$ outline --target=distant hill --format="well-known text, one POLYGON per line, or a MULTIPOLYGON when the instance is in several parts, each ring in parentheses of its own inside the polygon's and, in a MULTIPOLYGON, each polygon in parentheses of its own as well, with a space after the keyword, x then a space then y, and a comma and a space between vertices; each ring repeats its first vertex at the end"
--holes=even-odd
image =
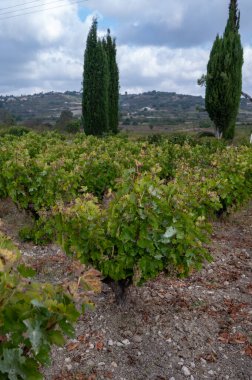
POLYGON ((81 93, 73 91, 67 91, 64 93, 55 92, 41 93, 32 95, 18 96, 0 96, 0 102, 1 106, 7 110, 13 115, 15 116, 17 120, 21 122, 27 120, 40 120, 44 122, 55 122, 60 115, 63 110, 70 109, 74 115, 79 116, 81 115, 81 93))
MULTIPOLYGON (((174 92, 151 91, 140 94, 128 94, 120 95, 120 112, 121 124, 130 125, 144 124, 163 125, 170 125, 187 123, 208 123, 209 121, 207 114, 204 110, 204 98, 200 96, 185 95, 177 94, 174 92)), ((72 111, 75 117, 80 117, 81 113, 81 93, 74 91, 67 91, 63 93, 52 92, 21 96, 0 96, 0 109, 7 111, 16 118, 17 122, 21 123, 29 120, 40 123, 49 123, 54 124, 59 117, 62 111, 68 109, 72 111)), ((243 123, 252 123, 252 103, 245 99, 241 99, 241 103, 238 122, 243 123)))

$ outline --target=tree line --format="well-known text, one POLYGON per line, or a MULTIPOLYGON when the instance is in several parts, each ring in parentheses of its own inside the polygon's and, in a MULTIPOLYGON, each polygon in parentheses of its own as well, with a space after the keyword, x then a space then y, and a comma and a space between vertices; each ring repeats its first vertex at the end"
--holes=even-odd
MULTIPOLYGON (((239 33, 240 21, 240 14, 237 0, 230 0, 229 9, 229 15, 223 36, 217 35, 212 47, 207 67, 207 73, 198 80, 198 84, 205 85, 206 89, 205 96, 205 106, 210 118, 215 124, 216 138, 233 139, 235 131, 235 125, 239 107, 242 90, 242 78, 243 50, 239 33)), ((119 73, 116 58, 116 45, 115 38, 111 37, 110 30, 107 31, 107 36, 101 39, 97 37, 97 19, 94 19, 88 35, 84 57, 83 88, 82 111, 82 123, 86 134, 101 135, 105 133, 118 133, 119 73)))

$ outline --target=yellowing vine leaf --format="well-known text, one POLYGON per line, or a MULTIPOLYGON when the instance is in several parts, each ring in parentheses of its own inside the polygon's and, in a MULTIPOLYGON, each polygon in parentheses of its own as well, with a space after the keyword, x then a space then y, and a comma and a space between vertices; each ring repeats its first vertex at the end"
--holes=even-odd
POLYGON ((100 293, 101 291, 102 284, 101 281, 101 273, 98 271, 94 269, 91 269, 85 273, 79 278, 79 282, 82 286, 87 288, 97 293, 100 293))

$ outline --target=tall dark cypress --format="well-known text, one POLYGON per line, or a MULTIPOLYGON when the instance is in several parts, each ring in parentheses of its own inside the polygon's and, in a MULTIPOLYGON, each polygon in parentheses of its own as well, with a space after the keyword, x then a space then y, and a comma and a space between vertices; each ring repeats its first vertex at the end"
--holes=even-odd
POLYGON ((229 16, 223 37, 217 36, 212 48, 207 68, 206 85, 206 92, 205 101, 207 110, 216 127, 216 133, 218 137, 222 137, 226 139, 232 139, 234 136, 236 120, 239 108, 242 85, 242 76, 243 54, 239 31, 240 21, 240 15, 238 8, 237 0, 231 0, 229 7, 229 16))
POLYGON ((94 19, 87 38, 86 47, 84 57, 83 86, 82 111, 82 118, 85 134, 100 135, 108 131, 108 87, 109 81, 107 55, 102 44, 97 37, 97 19, 94 19))
POLYGON ((223 83, 221 75, 222 75, 222 59, 221 55, 222 47, 222 38, 217 35, 212 48, 210 55, 209 61, 207 67, 206 86, 205 103, 206 109, 208 113, 210 118, 214 123, 216 130, 216 135, 218 138, 222 137, 223 131, 225 128, 226 118, 222 116, 224 115, 225 108, 220 100, 223 95, 223 89, 221 85, 223 83))
POLYGON ((223 38, 224 50, 230 53, 227 59, 229 58, 229 69, 228 67, 230 78, 229 94, 230 96, 232 105, 230 105, 230 121, 227 128, 223 133, 223 137, 228 139, 232 139, 234 137, 236 120, 239 109, 240 104, 240 100, 242 88, 242 76, 243 54, 243 49, 241 44, 241 40, 239 32, 240 24, 240 13, 238 9, 238 4, 237 0, 231 0, 229 7, 229 18, 225 30, 223 38))
POLYGON ((106 51, 108 60, 109 75, 108 98, 108 107, 109 131, 115 134, 118 132, 119 114, 119 73, 118 66, 116 60, 116 43, 115 39, 111 37, 109 28, 107 32, 106 38, 103 39, 103 46, 106 51))

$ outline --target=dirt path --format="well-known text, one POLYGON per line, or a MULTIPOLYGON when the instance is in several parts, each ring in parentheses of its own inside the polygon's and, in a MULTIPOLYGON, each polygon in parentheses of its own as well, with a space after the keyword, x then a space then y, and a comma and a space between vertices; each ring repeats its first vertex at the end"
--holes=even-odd
MULTIPOLYGON (((116 306, 110 289, 105 287, 98 296, 89 291, 89 297, 96 303, 96 309, 87 311, 80 319, 76 327, 76 339, 68 341, 64 348, 54 348, 52 354, 52 366, 44 370, 45 380, 98 380, 103 379, 126 380, 179 380, 185 379, 196 380, 209 379, 252 380, 252 203, 226 220, 214 223, 214 231, 209 248, 214 258, 213 262, 205 266, 202 271, 185 280, 170 279, 162 276, 140 288, 131 290, 127 309, 121 309, 116 306)), ((0 202, 0 229, 11 236, 18 242, 25 261, 28 262, 38 270, 38 279, 42 281, 52 281, 56 283, 65 283, 78 277, 81 269, 79 265, 73 262, 55 245, 43 247, 19 243, 17 237, 17 228, 24 224, 26 216, 18 212, 11 202, 0 202)))

